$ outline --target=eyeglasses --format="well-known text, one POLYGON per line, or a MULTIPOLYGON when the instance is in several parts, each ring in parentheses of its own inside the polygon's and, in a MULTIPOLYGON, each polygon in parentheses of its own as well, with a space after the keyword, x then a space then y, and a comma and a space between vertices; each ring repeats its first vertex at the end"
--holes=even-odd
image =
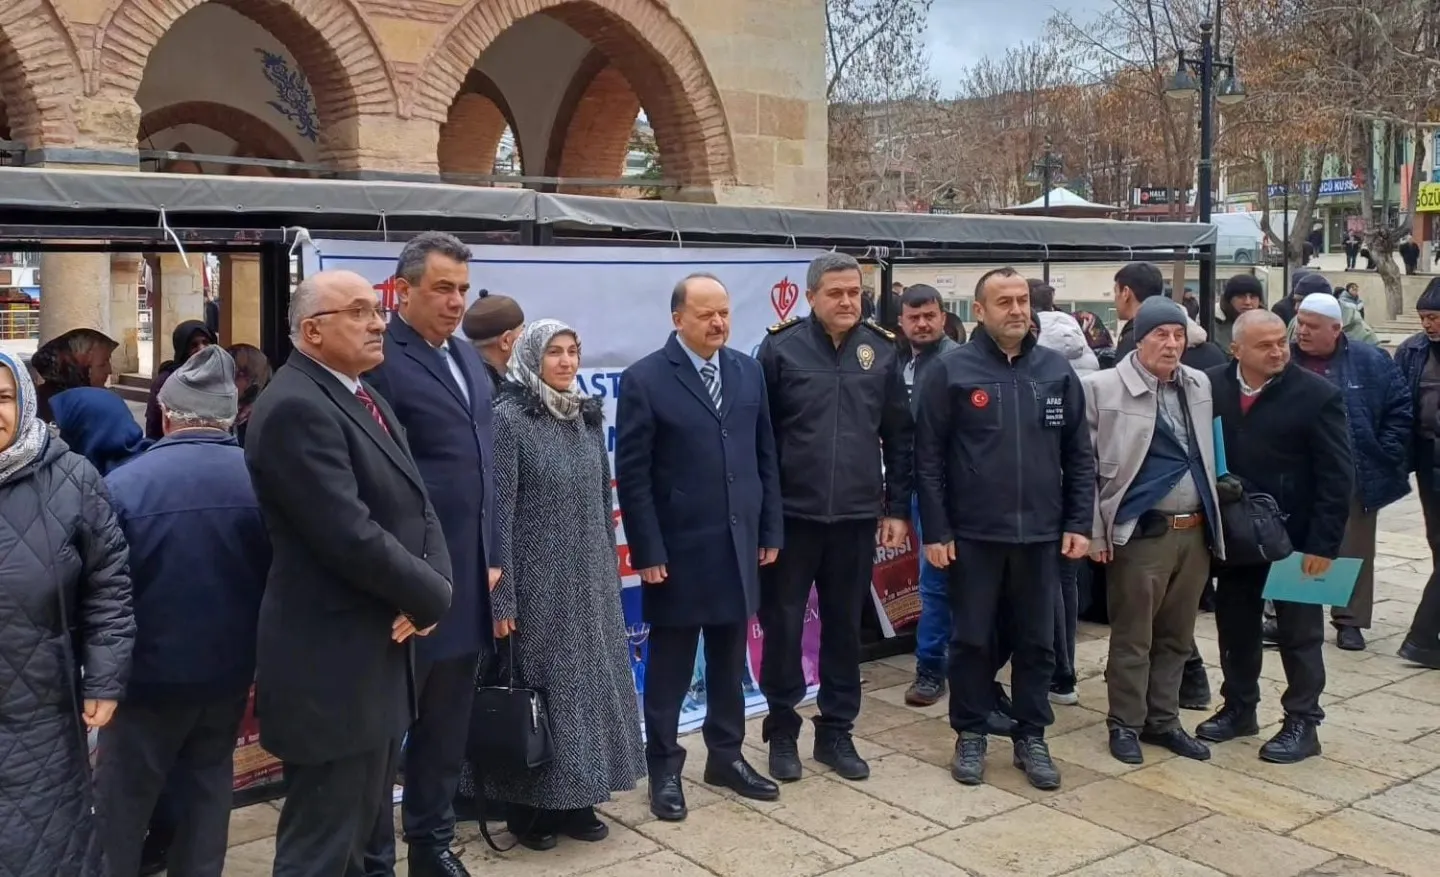
POLYGON ((367 323, 383 315, 383 311, 378 306, 369 304, 362 304, 340 309, 323 310, 308 315, 305 319, 316 319, 327 316, 341 314, 348 316, 353 321, 359 323, 367 323))

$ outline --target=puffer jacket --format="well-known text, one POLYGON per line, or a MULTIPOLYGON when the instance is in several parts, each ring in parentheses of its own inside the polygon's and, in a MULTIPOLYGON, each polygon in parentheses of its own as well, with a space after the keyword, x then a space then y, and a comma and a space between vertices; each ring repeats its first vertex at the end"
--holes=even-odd
POLYGON ((1081 377, 1099 370, 1099 361, 1075 318, 1061 311, 1037 312, 1040 329, 1038 344, 1063 355, 1076 373, 1081 377))
POLYGON ((0 662, 0 873, 10 877, 99 877, 103 872, 91 798, 85 728, 78 712, 81 699, 120 699, 127 681, 135 629, 131 601, 127 548, 98 471, 53 434, 37 460, 0 485, 0 662))
POLYGON ((1414 419, 1412 426, 1410 469, 1415 470, 1417 466, 1431 464, 1440 457, 1435 454, 1434 443, 1423 438, 1420 432, 1420 390, 1423 373, 1433 345, 1423 331, 1408 338, 1397 347, 1394 353, 1394 361, 1401 373, 1410 394, 1414 419))

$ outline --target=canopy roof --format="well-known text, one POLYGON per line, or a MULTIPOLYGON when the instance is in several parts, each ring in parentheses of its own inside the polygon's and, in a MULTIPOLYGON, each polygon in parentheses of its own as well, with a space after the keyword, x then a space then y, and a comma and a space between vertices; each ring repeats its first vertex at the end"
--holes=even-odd
POLYGON ((1118 212, 1119 208, 1089 201, 1062 186, 1051 189, 1049 208, 1046 207, 1044 195, 1024 204, 1012 207, 1002 208, 1002 212, 1014 214, 1049 211, 1062 215, 1086 214, 1091 215, 1108 215, 1118 212))

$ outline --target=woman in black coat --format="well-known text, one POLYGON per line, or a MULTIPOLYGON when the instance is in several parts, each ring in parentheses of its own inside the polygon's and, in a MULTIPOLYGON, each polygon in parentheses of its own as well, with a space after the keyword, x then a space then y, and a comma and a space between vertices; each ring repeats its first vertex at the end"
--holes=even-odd
POLYGON ((36 391, 24 366, 0 352, 0 808, 0 873, 12 877, 104 877, 102 859, 93 819, 86 730, 107 724, 125 687, 135 631, 128 571, 128 551, 99 473, 36 418, 36 391))

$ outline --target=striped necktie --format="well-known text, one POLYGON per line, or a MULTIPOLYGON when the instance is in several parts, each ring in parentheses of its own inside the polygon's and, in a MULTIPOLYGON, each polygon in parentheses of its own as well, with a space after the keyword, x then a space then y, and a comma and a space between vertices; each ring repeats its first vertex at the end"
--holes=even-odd
POLYGON ((356 398, 364 405, 372 417, 385 433, 389 436, 390 430, 383 417, 377 403, 369 393, 362 387, 357 387, 355 394, 356 398))
POLYGON ((721 407, 722 395, 717 370, 713 363, 705 362, 700 369, 700 374, 714 405, 717 410, 721 407))

